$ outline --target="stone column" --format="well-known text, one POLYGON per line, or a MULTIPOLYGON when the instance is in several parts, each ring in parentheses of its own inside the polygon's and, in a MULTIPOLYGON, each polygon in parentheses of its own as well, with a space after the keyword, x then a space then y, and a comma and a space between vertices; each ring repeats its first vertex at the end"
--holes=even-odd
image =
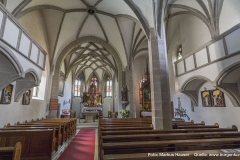
POLYGON ((149 50, 149 64, 150 72, 151 94, 152 116, 152 122, 154 126, 154 129, 171 129, 172 127, 172 120, 171 113, 172 109, 171 108, 170 95, 169 82, 167 57, 166 46, 165 38, 160 39, 153 28, 150 29, 149 50))

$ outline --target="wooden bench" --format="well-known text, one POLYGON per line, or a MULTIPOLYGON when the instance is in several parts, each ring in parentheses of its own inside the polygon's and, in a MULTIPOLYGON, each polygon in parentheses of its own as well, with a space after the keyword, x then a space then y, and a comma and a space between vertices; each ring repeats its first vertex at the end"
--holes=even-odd
POLYGON ((17 142, 14 147, 0 147, 0 160, 20 160, 21 154, 22 146, 20 142, 17 142))
POLYGON ((48 129, 52 129, 53 131, 52 146, 52 152, 57 151, 60 146, 61 148, 62 143, 61 145, 61 137, 62 139, 60 132, 59 134, 59 129, 54 127, 33 127, 23 126, 25 127, 19 126, 10 126, 6 128, 0 128, 0 131, 4 131, 19 130, 35 130, 48 129))
POLYGON ((240 138, 217 138, 213 139, 200 139, 182 140, 150 141, 130 142, 125 142, 107 143, 103 143, 102 145, 101 158, 103 158, 103 155, 116 154, 144 153, 159 152, 177 151, 196 150, 212 149, 231 148, 239 148, 240 146, 240 138))
POLYGON ((9 126, 11 125, 9 124, 5 127, 10 128, 19 128, 32 127, 37 128, 35 127, 39 128, 40 126, 41 130, 43 128, 49 129, 49 128, 54 130, 55 131, 55 135, 54 135, 56 138, 57 142, 57 146, 59 146, 63 144, 63 142, 67 141, 66 140, 64 135, 65 135, 64 127, 63 125, 55 124, 38 124, 36 123, 32 124, 28 123, 30 124, 21 124, 9 126))
MULTIPOLYGON (((174 159, 179 160, 227 160, 225 159, 232 160, 236 160, 239 158, 237 157, 230 157, 228 158, 219 156, 221 154, 227 154, 220 150, 196 150, 194 151, 184 151, 168 152, 164 152, 146 153, 141 153, 123 154, 117 154, 105 155, 103 156, 103 160, 176 160, 174 159), (209 157, 208 154, 212 154, 219 155, 217 156, 209 157), (164 156, 164 155, 168 155, 169 156, 164 156), (198 156, 195 155, 197 154, 198 156)), ((232 152, 238 154, 240 153, 238 152, 232 152)))
POLYGON ((4 147, 11 147, 15 146, 16 143, 19 142, 23 145, 22 146, 21 160, 33 159, 42 160, 51 160, 52 151, 52 147, 54 131, 51 129, 40 129, 38 130, 4 130, 0 131, 1 146, 4 147))
POLYGON ((139 126, 135 127, 100 127, 100 130, 103 131, 109 131, 124 130, 148 130, 153 129, 153 126, 151 125, 147 126, 141 126, 137 127, 139 126))
POLYGON ((175 128, 173 129, 181 129, 196 128, 219 128, 219 127, 218 123, 213 124, 215 125, 174 125, 175 128))
POLYGON ((238 128, 234 125, 233 124, 232 128, 205 128, 197 129, 199 128, 183 129, 174 129, 156 130, 128 130, 120 131, 122 130, 114 131, 101 131, 99 134, 103 135, 101 136, 110 135, 122 135, 139 134, 153 134, 170 133, 184 133, 201 132, 225 132, 234 131, 238 131, 238 128))
POLYGON ((240 137, 240 132, 196 132, 194 133, 187 133, 189 134, 183 133, 171 133, 153 134, 143 134, 125 135, 113 135, 103 136, 102 135, 101 140, 103 143, 118 142, 126 142, 130 141, 130 142, 142 140, 147 141, 151 141, 149 140, 155 141, 166 140, 170 139, 168 140, 193 139, 203 139, 210 138, 208 139, 215 138, 230 138, 235 137, 233 138, 240 137))

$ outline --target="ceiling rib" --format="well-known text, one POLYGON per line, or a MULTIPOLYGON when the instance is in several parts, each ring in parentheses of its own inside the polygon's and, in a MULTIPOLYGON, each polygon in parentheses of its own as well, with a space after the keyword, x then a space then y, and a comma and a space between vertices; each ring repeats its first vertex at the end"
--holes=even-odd
POLYGON ((102 31, 107 42, 109 42, 108 38, 104 29, 101 22, 96 14, 94 16, 98 23, 102 31))
POLYGON ((84 25, 89 16, 89 14, 87 14, 82 23, 80 27, 76 36, 76 38, 77 40, 79 36, 84 25))

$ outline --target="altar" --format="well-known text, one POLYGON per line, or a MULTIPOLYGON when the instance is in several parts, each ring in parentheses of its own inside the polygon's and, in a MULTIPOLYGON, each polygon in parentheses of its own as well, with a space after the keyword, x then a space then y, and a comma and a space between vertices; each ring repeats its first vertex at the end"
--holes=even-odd
POLYGON ((98 115, 98 111, 84 111, 83 113, 82 111, 82 115, 86 116, 85 117, 85 123, 93 123, 95 120, 96 115, 98 115))

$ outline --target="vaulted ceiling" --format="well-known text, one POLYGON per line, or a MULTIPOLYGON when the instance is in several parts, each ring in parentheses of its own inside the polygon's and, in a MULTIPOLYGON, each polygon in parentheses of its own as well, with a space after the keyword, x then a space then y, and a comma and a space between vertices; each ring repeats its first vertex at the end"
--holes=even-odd
MULTIPOLYGON (((11 5, 10 9, 15 13, 17 9, 22 9, 15 16, 21 24, 49 54, 50 63, 54 64, 62 51, 67 45, 77 39, 88 36, 95 36, 105 41, 115 49, 119 55, 123 67, 128 66, 132 59, 137 56, 138 53, 147 54, 148 48, 148 41, 144 30, 137 16, 124 0, 67 0, 28 0, 28 2, 20 1, 20 5, 11 5)), ((103 47, 93 43, 88 43, 84 44, 81 44, 78 51, 70 54, 66 57, 65 62, 67 72, 79 73, 80 70, 90 72, 100 70, 113 76, 117 69, 113 58, 110 53, 106 51, 103 47)))

